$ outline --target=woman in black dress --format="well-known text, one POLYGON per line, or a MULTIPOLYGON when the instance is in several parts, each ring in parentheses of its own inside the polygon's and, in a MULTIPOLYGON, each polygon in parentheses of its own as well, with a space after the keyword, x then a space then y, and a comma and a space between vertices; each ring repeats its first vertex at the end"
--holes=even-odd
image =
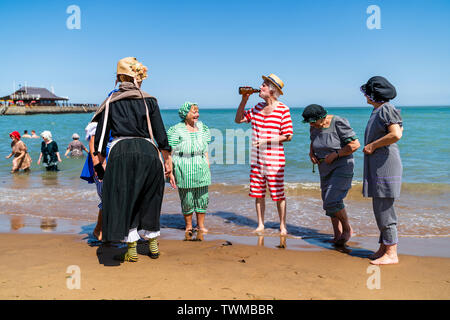
POLYGON ((43 131, 41 134, 43 141, 41 145, 41 150, 39 158, 37 164, 40 165, 42 159, 47 171, 59 171, 58 166, 58 162, 62 162, 59 151, 58 146, 56 142, 52 140, 52 135, 50 131, 43 131))
POLYGON ((160 234, 160 213, 164 190, 165 178, 172 172, 171 148, 168 141, 156 98, 151 96, 140 89, 141 83, 147 76, 147 68, 137 61, 136 58, 129 57, 119 60, 117 70, 117 82, 120 82, 119 89, 112 92, 93 117, 93 121, 98 121, 94 145, 96 154, 103 160, 106 155, 106 150, 109 134, 114 138, 108 156, 108 164, 104 172, 104 162, 96 165, 95 170, 99 179, 103 181, 103 221, 102 225, 103 241, 123 241, 127 243, 128 251, 123 255, 115 257, 122 261, 137 262, 136 243, 141 237, 149 241, 150 257, 155 259, 159 257, 157 238, 160 234))

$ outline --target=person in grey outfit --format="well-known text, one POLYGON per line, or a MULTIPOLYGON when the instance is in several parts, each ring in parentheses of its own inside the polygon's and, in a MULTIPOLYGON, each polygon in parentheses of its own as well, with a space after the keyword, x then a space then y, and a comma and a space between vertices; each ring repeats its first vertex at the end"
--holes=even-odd
POLYGON ((396 89, 388 80, 379 76, 369 78, 367 83, 361 86, 361 90, 364 94, 368 103, 374 107, 366 127, 364 142, 365 146, 363 150, 364 154, 363 197, 372 197, 373 210, 380 233, 378 251, 371 256, 371 264, 380 265, 398 263, 397 246, 398 241, 397 228, 397 218, 394 208, 394 199, 400 196, 402 176, 402 165, 399 148, 396 142, 401 139, 403 130, 402 119, 399 112, 389 101, 396 97, 396 89))
POLYGON ((323 202, 323 208, 328 216, 331 218, 334 234, 333 243, 338 246, 344 245, 352 236, 352 229, 349 223, 344 203, 343 201, 351 187, 353 175, 354 163, 353 154, 360 146, 357 136, 346 119, 335 115, 329 115, 325 109, 319 105, 313 104, 306 107, 302 114, 304 123, 310 123, 310 158, 313 165, 318 164, 320 176, 321 195, 323 202))

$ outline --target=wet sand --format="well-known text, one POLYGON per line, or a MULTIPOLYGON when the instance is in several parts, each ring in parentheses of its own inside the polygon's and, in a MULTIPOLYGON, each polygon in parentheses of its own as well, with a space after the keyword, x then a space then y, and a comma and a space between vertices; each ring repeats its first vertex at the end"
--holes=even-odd
MULTIPOLYGON (((75 233, 75 227, 66 221, 66 225, 72 234, 52 233, 28 233, 23 231, 25 227, 6 233, 0 233, 0 299, 159 299, 200 299, 204 300, 219 299, 261 299, 265 300, 282 299, 307 300, 314 299, 450 299, 450 259, 439 257, 423 257, 400 254, 400 264, 380 267, 379 272, 380 286, 377 290, 367 255, 373 251, 356 246, 356 242, 349 242, 350 252, 340 252, 329 247, 302 239, 285 238, 287 248, 281 249, 282 237, 236 237, 224 235, 205 235, 204 241, 182 241, 183 232, 179 230, 166 230, 160 240, 161 257, 155 260, 149 259, 147 243, 143 242, 138 245, 139 261, 135 263, 120 263, 111 258, 115 255, 123 252, 127 249, 120 245, 101 245, 88 235, 91 225, 75 233), (80 289, 68 289, 67 284, 77 284, 68 271, 68 266, 78 266, 81 273, 80 289)), ((47 221, 46 229, 62 230, 63 223, 59 222, 56 226, 47 221)), ((36 224, 31 229, 42 228, 43 224, 36 224)))

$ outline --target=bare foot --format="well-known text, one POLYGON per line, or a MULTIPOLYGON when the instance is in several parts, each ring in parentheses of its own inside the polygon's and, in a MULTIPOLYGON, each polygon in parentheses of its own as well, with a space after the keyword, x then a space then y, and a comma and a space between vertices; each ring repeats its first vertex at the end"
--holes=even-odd
POLYGON ((204 239, 204 232, 200 229, 199 229, 196 236, 195 241, 203 241, 204 239))
POLYGON ((369 256, 369 259, 374 260, 375 260, 381 257, 385 254, 385 251, 380 249, 377 252, 369 256))
POLYGON ((374 265, 383 265, 396 264, 400 261, 399 260, 397 255, 393 256, 390 256, 386 254, 383 255, 383 256, 375 260, 369 262, 374 265))
POLYGON ((191 229, 186 229, 185 232, 185 239, 183 240, 188 241, 192 240, 193 234, 193 230, 191 229))
POLYGON ((338 240, 336 240, 335 244, 339 246, 342 246, 346 244, 350 239, 353 234, 353 231, 351 227, 349 231, 344 231, 341 236, 338 240))
POLYGON ((328 241, 328 242, 333 243, 335 243, 341 238, 342 234, 339 234, 335 235, 333 239, 329 240, 328 241))
POLYGON ((288 233, 286 228, 280 228, 280 235, 283 236, 288 234, 286 233, 288 233))
POLYGON ((368 257, 370 258, 368 259, 375 260, 383 256, 386 252, 386 247, 382 244, 381 244, 378 250, 378 251, 368 257))
POLYGON ((259 226, 252 232, 255 233, 260 233, 264 232, 264 225, 260 226, 259 226))
POLYGON ((203 232, 203 233, 207 233, 208 231, 208 229, 204 227, 200 227, 196 230, 203 232))
POLYGON ((344 242, 345 243, 349 241, 353 234, 353 230, 350 226, 350 230, 348 231, 344 231, 342 234, 341 238, 344 242))

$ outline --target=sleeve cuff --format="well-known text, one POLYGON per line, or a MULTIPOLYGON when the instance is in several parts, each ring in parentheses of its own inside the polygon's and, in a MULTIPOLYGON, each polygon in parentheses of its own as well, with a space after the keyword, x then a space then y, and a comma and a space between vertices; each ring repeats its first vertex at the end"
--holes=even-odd
POLYGON ((346 144, 350 143, 350 142, 358 139, 358 138, 355 134, 355 136, 347 138, 344 140, 344 144, 346 144))

